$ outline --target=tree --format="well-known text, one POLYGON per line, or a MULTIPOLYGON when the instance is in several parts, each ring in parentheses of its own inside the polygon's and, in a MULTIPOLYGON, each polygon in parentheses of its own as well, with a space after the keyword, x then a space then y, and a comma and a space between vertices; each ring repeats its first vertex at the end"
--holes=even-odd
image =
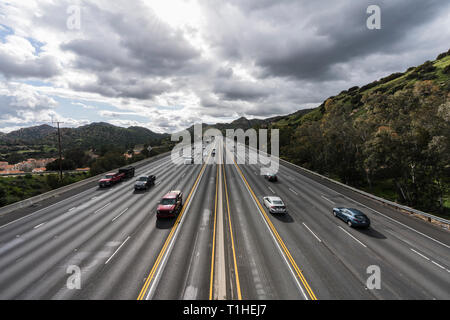
MULTIPOLYGON (((76 165, 75 162, 69 159, 63 159, 61 163, 62 165, 62 170, 66 171, 68 170, 72 170, 76 169, 76 165)), ((59 171, 60 169, 59 162, 60 160, 58 159, 48 164, 47 163, 46 170, 49 171, 59 171)))
POLYGON ((89 160, 89 156, 80 148, 75 148, 73 149, 67 150, 64 155, 65 158, 74 162, 76 167, 80 168, 86 166, 89 160))

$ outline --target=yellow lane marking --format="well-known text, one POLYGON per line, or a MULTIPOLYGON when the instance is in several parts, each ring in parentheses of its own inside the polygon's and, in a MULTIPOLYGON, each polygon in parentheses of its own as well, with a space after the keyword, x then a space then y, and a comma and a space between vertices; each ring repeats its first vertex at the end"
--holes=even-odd
POLYGON ((272 232, 281 246, 286 256, 289 260, 296 273, 303 284, 309 295, 312 300, 317 300, 317 299, 314 293, 307 282, 300 269, 291 255, 285 244, 273 225, 259 201, 251 188, 239 166, 234 159, 235 165, 244 181, 248 189, 252 195, 259 208, 262 213, 272 232))
POLYGON ((217 206, 218 186, 218 182, 219 168, 217 164, 216 185, 215 197, 214 216, 213 239, 212 249, 211 264, 210 285, 210 289, 209 300, 213 300, 213 291, 214 271, 215 251, 215 246, 216 230, 217 210, 217 206))
MULTIPOLYGON (((170 233, 165 242, 163 247, 160 252, 155 263, 152 268, 150 272, 142 289, 141 290, 137 300, 142 300, 144 297, 159 265, 174 234, 182 217, 189 202, 191 198, 192 194, 196 187, 202 174, 206 167, 206 161, 203 165, 201 170, 191 190, 187 199, 186 199, 181 211, 175 222, 174 226, 172 228, 170 233)), ((210 159, 208 158, 207 162, 210 159)))
POLYGON ((236 255, 235 251, 234 238, 232 228, 230 210, 228 194, 227 187, 225 171, 225 167, 222 163, 223 173, 224 179, 225 191, 227 206, 229 225, 232 248, 232 249, 234 264, 235 273, 236 289, 237 287, 238 300, 242 300, 241 290, 240 286, 239 275, 237 265, 236 255))

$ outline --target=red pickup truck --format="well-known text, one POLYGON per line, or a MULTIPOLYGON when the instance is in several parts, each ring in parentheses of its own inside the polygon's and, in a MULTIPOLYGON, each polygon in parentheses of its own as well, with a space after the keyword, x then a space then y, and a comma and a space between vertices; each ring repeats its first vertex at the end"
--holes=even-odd
POLYGON ((181 210, 183 205, 182 200, 182 195, 181 191, 170 191, 163 197, 159 204, 157 208, 157 219, 164 218, 171 218, 176 217, 181 210))
POLYGON ((112 185, 122 181, 125 177, 125 174, 123 173, 115 172, 113 173, 109 173, 105 175, 105 177, 100 180, 99 181, 99 186, 100 188, 104 187, 108 187, 112 185))

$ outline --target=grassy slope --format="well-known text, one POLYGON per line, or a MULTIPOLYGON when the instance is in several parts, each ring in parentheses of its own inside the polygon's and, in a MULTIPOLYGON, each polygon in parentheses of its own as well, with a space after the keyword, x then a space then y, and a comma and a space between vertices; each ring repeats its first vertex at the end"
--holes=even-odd
MULTIPOLYGON (((360 118, 366 118, 367 107, 362 103, 359 105, 352 103, 352 99, 357 95, 365 96, 377 91, 384 92, 387 94, 395 94, 395 91, 405 88, 413 87, 416 82, 421 80, 413 77, 413 73, 419 71, 421 66, 415 68, 411 68, 407 71, 391 80, 388 79, 386 80, 381 79, 366 86, 352 90, 347 90, 334 97, 329 98, 347 110, 351 120, 354 121, 360 118)), ((306 114, 298 116, 288 116, 278 121, 272 122, 272 127, 282 130, 287 128, 294 129, 308 122, 322 120, 324 108, 323 104, 319 107, 314 109, 310 112, 306 114)), ((450 91, 450 73, 445 74, 443 69, 450 66, 450 55, 432 62, 437 69, 431 73, 436 77, 432 81, 442 86, 446 86, 450 91)), ((389 179, 381 181, 371 189, 362 187, 365 191, 370 192, 376 195, 392 201, 396 201, 397 195, 393 187, 393 183, 389 179)), ((444 205, 450 212, 450 193, 444 197, 444 205)), ((283 159, 283 154, 280 155, 283 159)))

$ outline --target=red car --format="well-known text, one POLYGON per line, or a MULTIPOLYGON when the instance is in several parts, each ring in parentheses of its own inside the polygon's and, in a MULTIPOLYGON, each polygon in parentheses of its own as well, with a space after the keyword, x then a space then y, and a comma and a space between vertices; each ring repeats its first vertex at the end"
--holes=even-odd
POLYGON ((181 191, 170 191, 163 197, 159 204, 157 208, 157 212, 156 213, 157 219, 162 218, 171 218, 176 217, 181 210, 183 205, 182 200, 182 195, 181 191))
POLYGON ((112 185, 122 181, 124 179, 125 175, 124 173, 114 172, 116 173, 109 173, 105 175, 105 177, 100 180, 99 181, 99 186, 100 188, 104 187, 108 187, 112 185))

